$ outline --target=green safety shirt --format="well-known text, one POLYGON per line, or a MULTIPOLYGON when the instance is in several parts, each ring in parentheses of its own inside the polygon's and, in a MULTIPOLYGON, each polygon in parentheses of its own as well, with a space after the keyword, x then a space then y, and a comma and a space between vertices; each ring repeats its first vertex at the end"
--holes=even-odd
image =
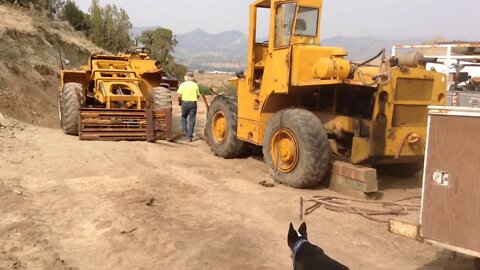
POLYGON ((181 95, 182 99, 182 101, 191 102, 197 101, 200 94, 198 85, 194 82, 190 81, 185 81, 187 82, 182 83, 177 91, 177 93, 181 95))

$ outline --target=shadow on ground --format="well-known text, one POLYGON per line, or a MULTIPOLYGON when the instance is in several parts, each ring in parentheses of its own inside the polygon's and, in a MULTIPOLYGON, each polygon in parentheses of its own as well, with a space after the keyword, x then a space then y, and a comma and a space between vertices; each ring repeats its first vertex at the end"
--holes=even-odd
POLYGON ((435 259, 427 264, 419 268, 416 268, 416 270, 471 270, 480 269, 478 263, 476 268, 475 265, 475 258, 465 255, 447 250, 443 250, 437 253, 435 259))

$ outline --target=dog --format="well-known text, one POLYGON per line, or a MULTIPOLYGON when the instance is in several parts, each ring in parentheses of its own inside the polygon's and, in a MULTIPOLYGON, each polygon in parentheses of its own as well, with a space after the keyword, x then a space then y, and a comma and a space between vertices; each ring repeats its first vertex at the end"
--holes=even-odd
POLYGON ((296 232, 291 222, 288 233, 288 245, 290 248, 292 253, 293 269, 296 270, 349 270, 349 268, 326 255, 323 250, 319 247, 310 243, 307 236, 307 226, 304 221, 296 232))

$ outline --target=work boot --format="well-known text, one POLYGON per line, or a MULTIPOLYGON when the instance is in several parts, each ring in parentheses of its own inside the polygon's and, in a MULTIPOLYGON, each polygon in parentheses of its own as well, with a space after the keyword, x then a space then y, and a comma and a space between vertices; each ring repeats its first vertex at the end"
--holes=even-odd
POLYGON ((193 142, 193 138, 189 138, 188 140, 189 142, 193 142))

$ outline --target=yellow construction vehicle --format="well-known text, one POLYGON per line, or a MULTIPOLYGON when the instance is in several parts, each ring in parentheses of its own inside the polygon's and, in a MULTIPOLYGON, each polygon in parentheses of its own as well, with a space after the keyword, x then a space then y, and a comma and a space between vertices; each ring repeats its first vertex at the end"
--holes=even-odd
POLYGON ((226 158, 235 158, 244 154, 247 145, 262 146, 265 161, 279 182, 298 188, 307 188, 316 185, 324 176, 332 158, 349 161, 354 164, 369 164, 380 170, 402 175, 410 175, 422 170, 427 123, 428 105, 440 105, 445 103, 446 85, 446 75, 424 69, 427 60, 419 54, 405 54, 387 59, 384 52, 362 63, 352 63, 346 59, 347 51, 341 48, 320 46, 320 18, 322 7, 322 0, 259 0, 250 5, 250 16, 248 66, 245 74, 230 81, 238 89, 237 96, 218 96, 213 100, 208 114, 206 131, 209 143, 214 154, 226 158), (260 9, 268 9, 270 13, 270 30, 268 42, 257 43, 257 15, 260 9), (370 64, 377 58, 378 65, 370 64))
POLYGON ((144 140, 153 141, 171 137, 172 105, 170 90, 160 86, 162 82, 163 71, 155 60, 149 59, 149 50, 145 48, 137 48, 131 54, 119 55, 92 55, 87 65, 75 70, 61 70, 61 86, 59 94, 59 115, 62 129, 67 135, 78 135, 83 140, 144 140))

